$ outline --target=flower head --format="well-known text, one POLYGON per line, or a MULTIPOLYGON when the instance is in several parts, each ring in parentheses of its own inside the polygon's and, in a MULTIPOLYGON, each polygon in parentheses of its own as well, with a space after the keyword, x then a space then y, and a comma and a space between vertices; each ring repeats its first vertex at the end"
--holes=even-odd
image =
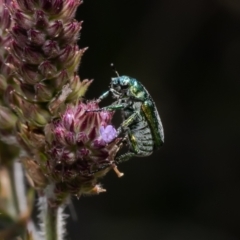
POLYGON ((106 174, 113 166, 114 157, 118 149, 117 145, 116 145, 119 140, 117 137, 116 130, 111 124, 113 113, 105 111, 103 112, 87 112, 87 110, 93 110, 99 108, 97 103, 94 101, 86 103, 81 102, 76 106, 68 106, 65 112, 60 119, 54 121, 46 128, 47 142, 48 140, 47 150, 48 154, 47 169, 48 174, 53 180, 55 182, 59 183, 59 188, 64 186, 67 184, 69 189, 75 194, 92 192, 91 191, 96 190, 96 182, 97 178, 106 174))
MULTIPOLYGON (((17 139, 30 157, 30 161, 25 161, 26 171, 37 172, 38 174, 28 174, 39 188, 45 189, 46 193, 51 187, 55 192, 55 196, 58 200, 57 204, 61 204, 69 194, 96 193, 104 191, 98 184, 98 178, 104 175, 112 168, 116 171, 114 159, 119 147, 120 140, 117 136, 117 131, 111 124, 113 113, 107 111, 101 112, 87 112, 87 110, 99 109, 96 102, 76 103, 81 100, 92 81, 86 79, 81 81, 77 72, 82 57, 87 48, 79 48, 77 42, 79 38, 79 33, 83 24, 74 19, 77 8, 83 1, 79 0, 0 0, 0 13, 4 17, 0 18, 0 43, 4 43, 5 48, 0 50, 0 95, 4 96, 7 107, 11 108, 17 116, 17 121, 12 124, 16 129, 17 139), (39 175, 44 179, 39 185, 39 175), (10 80, 5 76, 11 76, 10 80)), ((6 111, 5 106, 0 111, 4 121, 9 118, 10 111, 6 111)), ((0 104, 4 100, 0 99, 0 104)))

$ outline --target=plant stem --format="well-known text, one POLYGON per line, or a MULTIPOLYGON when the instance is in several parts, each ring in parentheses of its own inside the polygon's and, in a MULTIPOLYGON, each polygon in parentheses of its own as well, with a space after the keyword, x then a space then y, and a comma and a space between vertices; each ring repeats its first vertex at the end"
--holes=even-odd
POLYGON ((46 227, 47 232, 46 233, 47 235, 46 240, 51 240, 58 239, 57 228, 57 216, 58 208, 51 208, 48 203, 47 205, 46 220, 46 227))
POLYGON ((42 234, 44 235, 45 239, 46 240, 62 240, 64 239, 65 231, 65 218, 66 218, 63 212, 64 208, 64 206, 60 206, 54 207, 50 206, 47 200, 47 197, 41 197, 39 206, 41 210, 40 219, 42 222, 41 227, 42 225, 42 234))

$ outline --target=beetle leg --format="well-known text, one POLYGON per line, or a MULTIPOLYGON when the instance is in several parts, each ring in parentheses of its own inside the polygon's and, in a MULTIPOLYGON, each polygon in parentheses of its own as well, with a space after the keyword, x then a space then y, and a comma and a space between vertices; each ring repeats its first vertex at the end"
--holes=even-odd
POLYGON ((94 174, 107 168, 113 166, 113 163, 106 163, 104 164, 103 164, 93 171, 89 172, 90 174, 94 174))
POLYGON ((124 137, 123 137, 120 143, 121 143, 122 146, 123 144, 127 146, 128 145, 129 145, 128 141, 128 137, 126 136, 124 137))
POLYGON ((113 104, 115 105, 111 105, 98 109, 88 110, 85 112, 94 112, 109 111, 114 111, 116 110, 125 108, 125 105, 123 104, 113 104))
POLYGON ((97 101, 98 103, 102 101, 103 99, 107 98, 110 92, 109 90, 105 92, 97 99, 97 101))
POLYGON ((138 147, 134 144, 132 144, 132 150, 130 150, 130 151, 119 156, 115 159, 115 164, 117 164, 127 161, 131 158, 135 156, 139 156, 141 155, 141 151, 139 151, 138 147))
POLYGON ((101 108, 102 109, 104 110, 102 111, 113 111, 125 108, 125 105, 123 104, 113 104, 115 105, 111 105, 101 108))
MULTIPOLYGON (((130 129, 127 129, 128 141, 130 149, 130 151, 126 153, 121 155, 115 159, 116 164, 118 164, 122 162, 128 161, 131 158, 138 155, 141 155, 141 151, 139 149, 136 138, 135 137, 131 132, 130 129)), ((137 114, 137 112, 136 111, 136 115, 134 119, 136 118, 137 114)))
POLYGON ((116 90, 115 90, 111 88, 109 88, 111 89, 105 92, 96 100, 98 103, 101 102, 101 101, 109 96, 110 92, 115 96, 118 98, 119 97, 120 97, 119 91, 118 93, 116 90))
POLYGON ((129 125, 130 125, 135 121, 138 116, 138 112, 134 112, 132 115, 125 120, 124 120, 120 126, 117 130, 117 134, 119 135, 120 133, 128 131, 127 130, 129 125))
POLYGON ((128 152, 126 153, 121 155, 115 159, 115 163, 118 164, 123 162, 128 161, 128 160, 136 155, 134 152, 128 152))

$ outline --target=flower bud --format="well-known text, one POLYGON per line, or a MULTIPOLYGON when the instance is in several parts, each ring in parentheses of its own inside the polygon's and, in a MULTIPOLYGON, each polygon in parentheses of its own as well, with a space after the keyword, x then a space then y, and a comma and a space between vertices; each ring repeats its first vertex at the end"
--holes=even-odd
POLYGON ((54 15, 54 14, 58 14, 58 13, 63 10, 62 9, 64 4, 64 0, 55 0, 51 1, 47 0, 42 0, 41 3, 41 7, 47 12, 54 15))
POLYGON ((7 88, 7 84, 6 80, 4 76, 0 74, 0 93, 6 89, 7 88))
POLYGON ((23 64, 19 70, 20 75, 23 77, 24 81, 28 84, 33 85, 39 82, 42 78, 42 77, 35 69, 35 68, 28 64, 23 64))
MULTIPOLYGON (((0 6, 0 14, 1 12, 0 21, 0 27, 4 32, 7 28, 8 30, 11 24, 11 19, 8 9, 3 5, 4 6, 0 6)), ((3 4, 2 2, 1 4, 3 4)))
POLYGON ((52 98, 53 94, 53 93, 51 89, 50 87, 49 89, 49 86, 43 83, 39 83, 34 86, 36 94, 36 99, 39 101, 43 102, 47 102, 52 98))
POLYGON ((63 39, 68 42, 71 41, 76 42, 79 36, 79 31, 80 33, 81 27, 83 22, 79 22, 75 20, 74 20, 69 23, 65 25, 64 26, 63 30, 62 39, 63 39))
POLYGON ((27 32, 28 39, 32 44, 37 45, 42 45, 45 41, 46 36, 45 35, 44 33, 35 29, 29 29, 27 32))
POLYGON ((22 28, 18 26, 14 26, 11 31, 12 35, 12 37, 20 43, 19 45, 20 47, 24 47, 26 44, 28 39, 26 33, 26 31, 22 28))
POLYGON ((56 89, 60 89, 62 85, 65 85, 69 80, 69 78, 68 71, 64 69, 62 70, 61 70, 57 76, 50 80, 53 82, 54 82, 54 87, 55 85, 56 89))
POLYGON ((12 17, 17 24, 21 25, 22 28, 27 29, 28 29, 34 26, 32 19, 29 15, 25 14, 21 11, 17 9, 14 9, 12 16, 12 17))
POLYGON ((44 57, 41 53, 41 52, 36 49, 35 48, 26 46, 23 50, 23 61, 29 64, 33 64, 37 65, 41 63, 43 61, 44 57))
POLYGON ((51 61, 45 60, 47 61, 44 61, 40 64, 38 68, 43 76, 44 78, 49 79, 54 77, 57 73, 57 69, 55 65, 50 62, 51 61))
POLYGON ((28 120, 29 124, 30 124, 34 125, 32 126, 43 127, 48 123, 50 116, 48 112, 40 107, 39 105, 31 103, 22 99, 21 110, 23 113, 24 117, 28 120))
POLYGON ((70 89, 71 87, 72 91, 69 95, 67 99, 69 101, 71 101, 73 99, 79 99, 84 96, 89 86, 92 82, 94 80, 90 80, 86 79, 82 81, 80 81, 79 76, 76 75, 71 82, 70 89))
POLYGON ((62 32, 63 28, 63 24, 61 20, 57 20, 52 23, 50 23, 49 28, 48 26, 47 31, 49 35, 54 37, 54 38, 58 37, 58 35, 62 32))
POLYGON ((24 59, 23 57, 24 57, 23 53, 23 49, 16 43, 17 42, 13 40, 11 43, 11 52, 15 58, 16 58, 21 61, 25 60, 24 59))
POLYGON ((46 29, 48 27, 49 23, 49 21, 46 16, 44 12, 40 10, 36 10, 38 11, 35 11, 34 16, 35 27, 41 29, 46 29))
POLYGON ((48 40, 43 44, 42 49, 45 55, 49 58, 53 58, 59 55, 60 48, 59 47, 57 42, 52 40, 48 40))
POLYGON ((35 7, 34 4, 34 2, 37 2, 34 0, 17 0, 17 2, 19 6, 23 11, 28 12, 32 12, 35 7))
POLYGON ((58 14, 58 18, 61 18, 65 20, 65 21, 69 20, 73 18, 76 12, 77 8, 82 2, 83 1, 77 0, 66 0, 64 3, 63 8, 62 8, 60 13, 58 14))
POLYGON ((78 47, 77 45, 71 46, 73 45, 67 45, 65 48, 60 51, 59 56, 60 63, 66 68, 71 67, 73 63, 76 55, 77 50, 78 52, 78 47))
POLYGON ((13 129, 16 123, 17 118, 16 117, 11 110, 5 107, 1 106, 0 107, 0 130, 13 129))
POLYGON ((32 159, 28 157, 25 157, 21 158, 21 162, 22 162, 24 167, 27 174, 28 180, 32 182, 29 183, 36 189, 41 189, 45 188, 48 183, 47 180, 46 176, 44 175, 42 170, 37 162, 32 159))

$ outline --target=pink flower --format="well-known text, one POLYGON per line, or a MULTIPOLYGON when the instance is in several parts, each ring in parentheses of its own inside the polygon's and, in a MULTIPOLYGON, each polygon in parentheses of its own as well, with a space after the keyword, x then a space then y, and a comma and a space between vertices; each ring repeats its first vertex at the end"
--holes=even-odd
POLYGON ((93 101, 86 103, 80 103, 76 106, 68 106, 66 110, 60 119, 56 120, 50 125, 47 148, 48 155, 47 168, 48 175, 58 184, 58 191, 62 191, 68 189, 74 194, 89 193, 96 191, 97 178, 106 174, 114 166, 114 158, 118 150, 117 143, 118 141, 116 129, 111 125, 111 121, 113 114, 112 112, 85 112, 88 110, 98 109, 99 108, 97 103, 93 101))

